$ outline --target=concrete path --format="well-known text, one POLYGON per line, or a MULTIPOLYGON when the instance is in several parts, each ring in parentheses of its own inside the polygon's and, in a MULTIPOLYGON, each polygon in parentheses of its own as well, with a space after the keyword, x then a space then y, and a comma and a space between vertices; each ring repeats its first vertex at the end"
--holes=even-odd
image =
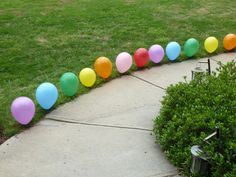
MULTIPOLYGON (((189 60, 184 62, 178 63, 167 64, 149 69, 135 72, 131 75, 121 77, 110 82, 99 88, 93 89, 90 93, 80 96, 72 102, 66 104, 51 112, 46 118, 36 125, 20 134, 13 137, 0 146, 0 176, 3 177, 168 177, 178 176, 178 170, 168 162, 160 148, 155 142, 155 138, 152 134, 153 120, 158 114, 161 105, 160 102, 165 92, 165 88, 169 85, 177 82, 183 80, 183 76, 187 76, 188 81, 191 77, 191 71, 199 60, 189 60)), ((222 54, 212 58, 212 69, 217 66, 215 60, 220 60, 225 63, 234 59, 236 62, 236 53, 230 53, 228 54, 222 54)))

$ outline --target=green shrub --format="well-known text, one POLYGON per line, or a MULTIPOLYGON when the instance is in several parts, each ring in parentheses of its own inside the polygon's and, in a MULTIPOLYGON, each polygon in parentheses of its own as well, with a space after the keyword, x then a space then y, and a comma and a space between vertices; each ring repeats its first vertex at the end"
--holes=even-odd
POLYGON ((236 176, 236 65, 233 61, 225 65, 220 64, 217 74, 215 72, 211 75, 200 75, 190 82, 181 82, 176 85, 168 87, 166 94, 162 102, 162 107, 160 111, 160 115, 154 120, 154 130, 157 141, 173 164, 182 169, 185 174, 189 174, 191 159, 190 149, 192 145, 200 144, 211 157, 210 161, 212 168, 212 176, 217 177, 231 177, 236 176), (210 141, 210 145, 204 145, 202 140, 214 131, 217 124, 220 129, 220 137, 219 141, 213 140, 210 141))

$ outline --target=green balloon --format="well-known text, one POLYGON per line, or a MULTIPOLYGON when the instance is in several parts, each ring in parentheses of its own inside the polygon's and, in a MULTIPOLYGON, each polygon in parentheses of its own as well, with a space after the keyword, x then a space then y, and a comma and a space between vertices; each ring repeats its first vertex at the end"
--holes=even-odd
POLYGON ((199 48, 199 43, 196 39, 192 38, 191 38, 187 40, 184 45, 184 52, 187 57, 191 57, 193 56, 198 52, 199 48))
POLYGON ((63 92, 66 96, 72 96, 76 94, 78 90, 79 83, 78 78, 74 73, 68 72, 66 73, 65 73, 61 76, 60 81, 60 85, 63 92))

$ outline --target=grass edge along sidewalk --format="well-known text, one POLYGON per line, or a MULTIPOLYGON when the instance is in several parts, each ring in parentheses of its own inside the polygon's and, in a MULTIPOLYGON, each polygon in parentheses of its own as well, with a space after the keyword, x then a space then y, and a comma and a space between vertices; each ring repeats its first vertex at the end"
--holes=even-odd
MULTIPOLYGON (((11 101, 18 96, 23 95, 33 98, 35 103, 34 91, 38 84, 46 81, 53 82, 58 88, 58 79, 65 70, 69 70, 77 73, 81 69, 86 66, 91 67, 93 61, 90 59, 103 55, 108 56, 114 62, 115 55, 124 48, 128 51, 134 51, 139 47, 147 47, 154 43, 158 43, 164 46, 169 41, 176 40, 182 45, 186 40, 186 36, 198 38, 202 43, 209 34, 217 37, 221 41, 226 33, 234 30, 232 27, 234 23, 230 17, 233 14, 221 13, 220 7, 222 6, 220 2, 212 4, 207 2, 201 2, 189 4, 183 3, 172 4, 168 2, 156 5, 156 1, 151 1, 148 3, 139 2, 130 4, 125 4, 122 2, 110 2, 102 1, 101 3, 91 4, 91 2, 61 4, 53 1, 47 1, 33 2, 30 4, 23 2, 16 4, 12 0, 10 4, 3 1, 1 21, 2 25, 2 43, 3 51, 1 59, 1 65, 3 64, 1 79, 3 88, 1 96, 4 96, 2 105, 0 109, 1 114, 0 123, 4 128, 5 135, 11 136, 20 131, 23 127, 17 124, 11 116, 9 109, 11 101), (208 7, 205 12, 198 13, 199 7, 208 7), (182 12, 189 19, 181 18, 176 18, 182 16, 182 12), (110 17, 114 17, 114 21, 107 22, 110 17), (85 11, 78 10, 85 7, 85 11), (47 8, 50 4, 53 8, 47 8), (105 8, 105 11, 99 10, 105 8), (126 15, 121 16, 121 13, 126 15), (174 8, 175 12, 171 10, 174 8)), ((40 120, 48 111, 41 110, 37 104, 37 115, 28 127, 40 120)), ((74 98, 60 97, 55 107, 74 98)), ((206 55, 201 44, 201 49, 197 58, 206 55)), ((224 7, 229 9, 234 8, 232 4, 224 2, 224 7)), ((81 86, 79 94, 84 93, 90 90, 81 86)), ((112 79, 120 75, 116 72, 112 72, 112 79)), ((218 52, 224 52, 221 43, 218 52)), ((100 84, 102 80, 98 79, 96 84, 100 84)), ((133 65, 132 71, 137 68, 133 65)), ((184 57, 181 54, 181 61, 184 57)))

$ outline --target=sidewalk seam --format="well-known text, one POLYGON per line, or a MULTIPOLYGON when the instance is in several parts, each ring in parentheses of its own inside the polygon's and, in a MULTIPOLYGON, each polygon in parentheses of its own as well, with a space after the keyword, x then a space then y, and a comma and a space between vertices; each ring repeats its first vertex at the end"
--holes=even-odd
POLYGON ((170 170, 166 172, 156 174, 149 176, 146 177, 173 177, 177 175, 179 175, 179 174, 178 170, 173 169, 175 170, 170 170))
POLYGON ((80 122, 69 120, 61 120, 54 118, 50 118, 48 117, 44 119, 55 121, 58 122, 60 122, 72 124, 77 124, 91 126, 101 127, 112 128, 122 129, 137 130, 151 132, 153 131, 149 129, 135 127, 121 126, 112 125, 100 124, 92 123, 80 122))
POLYGON ((136 76, 132 74, 129 75, 137 79, 147 83, 154 86, 163 90, 166 90, 166 88, 160 86, 155 84, 140 77, 136 76))

